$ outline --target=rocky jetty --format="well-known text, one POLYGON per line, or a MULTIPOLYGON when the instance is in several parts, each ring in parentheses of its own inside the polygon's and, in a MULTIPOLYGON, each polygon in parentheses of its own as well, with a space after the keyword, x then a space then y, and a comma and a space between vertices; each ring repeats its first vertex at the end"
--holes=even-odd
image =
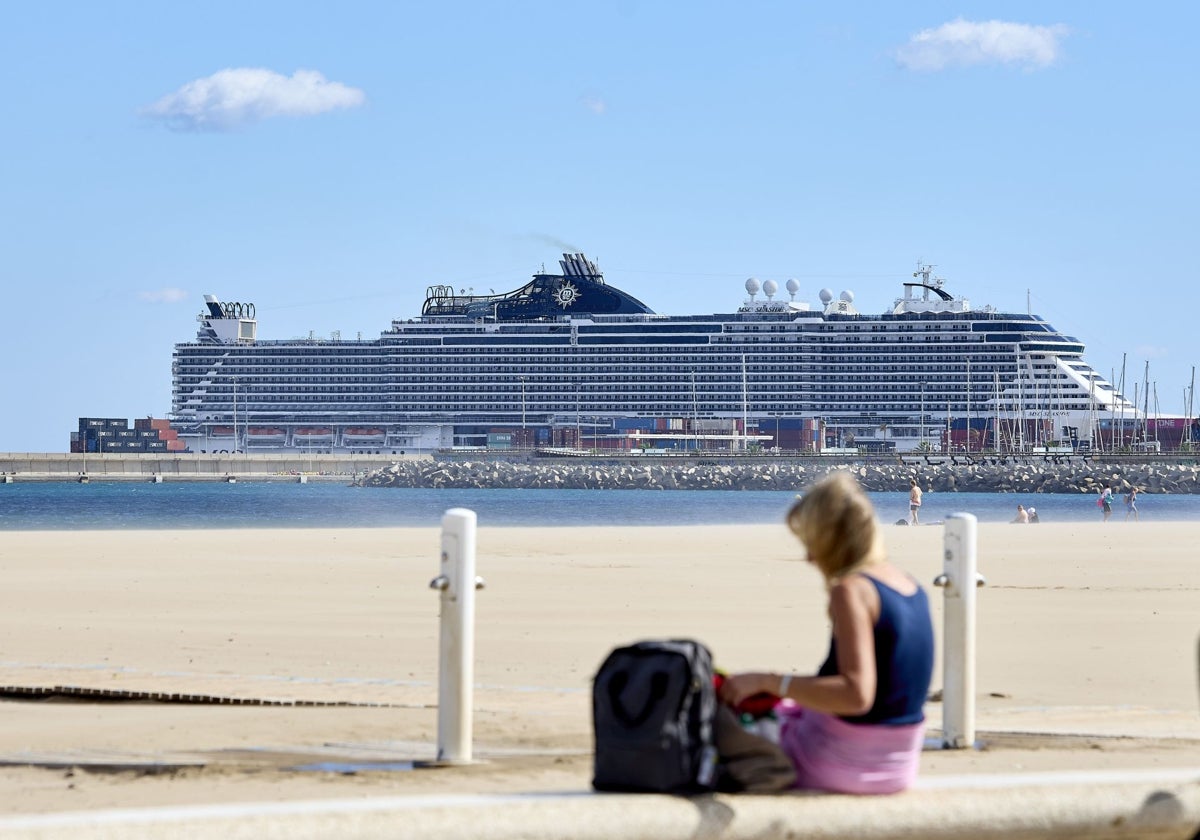
POLYGON ((1149 493, 1200 494, 1200 466, 1193 464, 1121 464, 1069 458, 1040 459, 916 458, 887 463, 804 461, 753 459, 709 463, 693 461, 632 463, 581 460, 568 462, 468 461, 413 460, 397 462, 359 477, 354 484, 375 487, 440 488, 619 489, 692 490, 799 490, 832 471, 848 470, 870 491, 904 490, 914 476, 922 487, 935 492, 1064 493, 1096 494, 1106 484, 1120 492, 1134 486, 1149 493))

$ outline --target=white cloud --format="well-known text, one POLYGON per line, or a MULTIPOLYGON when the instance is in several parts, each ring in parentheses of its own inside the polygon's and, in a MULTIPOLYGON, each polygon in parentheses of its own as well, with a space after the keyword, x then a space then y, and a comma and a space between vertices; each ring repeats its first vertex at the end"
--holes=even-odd
POLYGON ((1065 25, 1038 26, 994 20, 981 22, 968 21, 960 18, 935 28, 923 30, 912 36, 907 44, 897 50, 896 58, 901 66, 918 71, 938 71, 948 67, 993 64, 1014 65, 1029 69, 1043 68, 1054 64, 1060 56, 1060 41, 1069 31, 1065 25))
POLYGON ((172 287, 166 287, 161 289, 144 291, 140 292, 138 296, 141 300, 154 303, 175 303, 185 299, 190 295, 184 290, 172 287))
POLYGON ((595 96, 589 95, 582 97, 581 101, 585 108, 597 115, 603 115, 607 109, 607 103, 602 98, 595 96))
POLYGON ((357 107, 366 100, 362 90, 326 80, 318 71, 298 70, 289 77, 261 68, 230 68, 191 82, 141 110, 142 116, 162 120, 171 130, 190 131, 227 131, 277 116, 309 116, 336 109, 357 107))

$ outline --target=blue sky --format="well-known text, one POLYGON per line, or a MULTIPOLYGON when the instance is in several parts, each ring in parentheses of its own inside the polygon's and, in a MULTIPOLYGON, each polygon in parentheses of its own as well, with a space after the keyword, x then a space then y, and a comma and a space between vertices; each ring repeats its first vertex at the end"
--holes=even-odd
POLYGON ((256 304, 261 338, 289 338, 308 334, 374 337, 395 317, 413 317, 431 283, 508 291, 567 249, 594 257, 608 279, 662 313, 729 311, 743 299, 746 277, 801 280, 800 298, 815 302, 819 288, 852 289, 862 312, 884 312, 921 259, 974 304, 1038 313, 1088 345, 1087 359, 1106 376, 1126 359, 1129 396, 1148 362, 1162 411, 1182 414, 1197 346, 1198 112, 1200 6, 1182 3, 975 3, 817 4, 794 2, 524 2, 490 3, 54 3, 9 5, 0 32, 0 270, 3 292, 4 409, 0 414, 0 451, 65 451, 78 416, 165 416, 170 409, 171 345, 193 338, 203 293, 256 304))

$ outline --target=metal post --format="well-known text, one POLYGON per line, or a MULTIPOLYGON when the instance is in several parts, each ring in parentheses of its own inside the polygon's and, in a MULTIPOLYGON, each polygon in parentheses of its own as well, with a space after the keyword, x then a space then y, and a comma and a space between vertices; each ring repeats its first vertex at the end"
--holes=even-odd
POLYGON ((455 508, 446 511, 442 520, 442 532, 440 574, 429 585, 441 593, 438 698, 438 733, 437 762, 447 764, 468 763, 472 761, 472 729, 475 590, 483 588, 484 582, 475 575, 476 555, 476 513, 470 509, 455 508))
POLYGON ((524 445, 524 432, 526 428, 526 377, 522 376, 520 377, 521 387, 521 426, 523 434, 522 437, 522 445, 524 445))
POLYGON ((924 417, 925 395, 925 391, 926 383, 922 380, 920 394, 920 409, 918 449, 925 451, 925 431, 924 427, 925 421, 924 417))
POLYGON ((975 686, 976 588, 987 582, 976 570, 977 519, 973 514, 957 513, 947 516, 945 525, 943 573, 934 580, 934 585, 944 587, 943 732, 943 748, 968 748, 975 746, 975 686))
POLYGON ((238 450, 238 436, 237 413, 237 386, 238 380, 236 376, 232 376, 232 411, 233 433, 234 439, 233 444, 234 448, 233 451, 235 454, 238 450))

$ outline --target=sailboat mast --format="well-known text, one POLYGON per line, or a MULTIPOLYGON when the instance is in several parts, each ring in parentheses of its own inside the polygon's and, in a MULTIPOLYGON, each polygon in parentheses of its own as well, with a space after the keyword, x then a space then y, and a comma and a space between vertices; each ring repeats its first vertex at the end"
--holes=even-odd
POLYGON ((1137 409, 1139 398, 1138 388, 1140 383, 1135 382, 1133 383, 1134 391, 1134 397, 1133 401, 1134 411, 1134 428, 1130 440, 1130 445, 1136 443, 1137 435, 1137 409))
POLYGON ((994 412, 993 447, 996 452, 1001 452, 1000 437, 1000 395, 999 372, 994 370, 994 398, 995 396, 994 412))
POLYGON ((1188 436, 1189 446, 1189 450, 1191 441, 1192 429, 1191 425, 1194 421, 1193 408, 1193 401, 1195 378, 1195 366, 1192 366, 1191 373, 1191 379, 1188 391, 1187 412, 1187 427, 1184 433, 1188 436))
POLYGON ((971 452, 971 366, 969 355, 966 359, 966 450, 968 454, 971 452))
POLYGON ((1159 441, 1158 433, 1159 431, 1159 423, 1158 419, 1160 415, 1160 411, 1159 402, 1157 394, 1157 384, 1156 382, 1152 384, 1154 395, 1153 403, 1155 410, 1156 422, 1154 438, 1156 445, 1159 441))
POLYGON ((1089 377, 1089 416, 1088 420, 1089 426, 1089 446, 1095 450, 1097 442, 1096 420, 1097 412, 1095 400, 1095 371, 1089 377))
POLYGON ((1143 399, 1144 403, 1142 415, 1142 438, 1143 442, 1148 441, 1148 420, 1149 398, 1149 363, 1148 359, 1145 363, 1143 385, 1143 399))
POLYGON ((748 390, 746 360, 744 353, 741 357, 742 371, 743 412, 742 435, 742 447, 743 451, 748 450, 749 441, 748 432, 748 390))
MULTIPOLYGON (((1127 401, 1124 395, 1125 389, 1126 355, 1124 352, 1121 371, 1119 393, 1121 400, 1119 416, 1120 434, 1120 444, 1123 449, 1124 443, 1124 422, 1125 406, 1127 401)), ((1119 449, 1114 442, 1114 453, 1119 449)))
POLYGON ((943 447, 943 451, 947 453, 951 451, 951 444, 952 440, 951 435, 951 408, 948 400, 946 408, 946 422, 944 443, 943 447))

